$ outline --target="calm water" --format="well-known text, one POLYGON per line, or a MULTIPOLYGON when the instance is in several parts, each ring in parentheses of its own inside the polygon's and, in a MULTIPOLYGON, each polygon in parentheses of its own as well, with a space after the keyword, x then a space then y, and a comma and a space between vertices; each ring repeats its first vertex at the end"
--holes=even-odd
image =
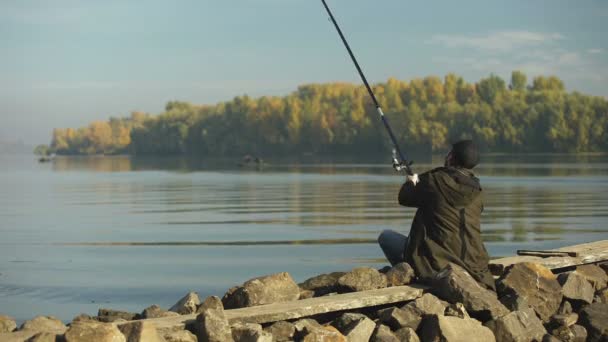
MULTIPOLYGON (((208 162, 174 159, 132 159, 125 157, 58 158, 51 163, 39 164, 31 156, 0 156, 0 312, 22 320, 41 314, 51 314, 67 321, 79 313, 95 314, 100 306, 139 312, 153 303, 168 307, 191 289, 202 295, 221 295, 230 287, 255 276, 287 271, 298 281, 323 272, 347 270, 360 265, 380 267, 386 264, 374 240, 382 229, 395 229, 407 233, 414 211, 397 205, 396 196, 403 179, 384 164, 351 164, 343 163, 301 164, 276 161, 261 170, 237 168, 234 162, 208 162)), ((523 156, 484 156, 484 162, 477 170, 484 188, 486 209, 482 217, 484 237, 492 257, 511 255, 518 249, 546 249, 608 238, 608 156, 533 155, 523 156)), ((440 163, 439 158, 414 166, 417 172, 440 163)))

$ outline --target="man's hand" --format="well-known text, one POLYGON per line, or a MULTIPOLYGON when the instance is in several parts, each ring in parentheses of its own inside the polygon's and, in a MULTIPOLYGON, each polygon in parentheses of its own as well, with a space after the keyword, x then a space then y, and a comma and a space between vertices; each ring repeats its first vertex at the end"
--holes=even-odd
POLYGON ((412 175, 406 175, 406 183, 409 182, 413 183, 414 187, 419 181, 419 179, 418 174, 414 174, 412 175))

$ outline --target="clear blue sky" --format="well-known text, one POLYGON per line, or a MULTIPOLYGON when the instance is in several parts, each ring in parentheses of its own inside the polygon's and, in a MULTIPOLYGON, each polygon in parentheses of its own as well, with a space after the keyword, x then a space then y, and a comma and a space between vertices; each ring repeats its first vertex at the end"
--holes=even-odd
MULTIPOLYGON (((158 114, 168 100, 181 100, 199 104, 228 100, 237 95, 285 95, 304 83, 337 81, 360 82, 321 4, 315 0, 154 0, 1 0, 0 6, 0 140, 20 140, 30 144, 49 143, 52 127, 81 127, 94 120, 127 115, 135 109, 158 114)), ((392 76, 404 80, 431 75, 442 76, 451 71, 472 82, 493 72, 509 81, 510 72, 516 68, 532 75, 556 75, 564 80, 568 89, 608 97, 608 1, 535 0, 485 1, 328 0, 370 81, 381 82, 392 76)))

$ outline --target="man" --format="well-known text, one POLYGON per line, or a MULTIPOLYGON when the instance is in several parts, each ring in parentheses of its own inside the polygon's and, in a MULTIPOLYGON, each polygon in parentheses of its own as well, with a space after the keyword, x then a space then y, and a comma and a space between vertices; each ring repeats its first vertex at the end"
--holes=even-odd
POLYGON ((390 230, 383 231, 378 240, 383 251, 390 263, 394 264, 405 261, 412 266, 422 281, 429 280, 449 263, 457 264, 465 269, 480 283, 495 291, 494 281, 488 269, 489 256, 483 244, 480 229, 480 216, 483 209, 480 183, 471 170, 479 163, 479 155, 476 145, 470 140, 463 140, 453 144, 451 151, 446 155, 444 167, 437 168, 420 175, 408 176, 399 193, 398 201, 401 205, 418 208, 412 223, 409 237, 390 230))

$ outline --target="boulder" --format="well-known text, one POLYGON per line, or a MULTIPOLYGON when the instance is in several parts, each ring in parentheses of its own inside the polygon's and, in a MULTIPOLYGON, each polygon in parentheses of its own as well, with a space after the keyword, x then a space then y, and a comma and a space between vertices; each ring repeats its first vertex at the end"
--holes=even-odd
POLYGON ((513 293, 507 294, 499 298, 500 302, 510 311, 520 311, 525 310, 531 307, 525 298, 517 295, 513 293))
POLYGON ((466 309, 462 303, 456 303, 454 304, 449 304, 445 311, 445 315, 448 316, 452 316, 461 318, 465 319, 466 318, 470 318, 470 317, 466 309))
POLYGON ((147 321, 138 321, 136 322, 132 322, 127 324, 123 324, 118 327, 125 337, 128 342, 165 342, 165 339, 161 336, 159 334, 154 324, 147 321))
POLYGON ((40 332, 48 332, 57 334, 62 335, 67 329, 63 322, 56 318, 52 316, 38 316, 33 319, 26 321, 21 325, 20 330, 24 330, 40 332))
POLYGON ((596 265, 591 264, 587 265, 583 265, 577 267, 575 272, 590 282, 596 291, 608 286, 608 274, 600 267, 596 265))
POLYGON ((315 297, 315 292, 311 290, 303 290, 301 289, 300 291, 299 300, 312 298, 315 297))
POLYGON ((352 313, 345 313, 333 322, 332 325, 340 331, 346 338, 350 342, 368 342, 375 329, 376 325, 373 321, 364 315, 352 313))
POLYGON ((300 319, 292 324, 294 324, 295 331, 294 336, 296 340, 302 339, 305 335, 314 330, 323 327, 318 322, 313 319, 307 318, 303 318, 305 319, 300 319))
POLYGON ((470 315, 483 321, 498 318, 510 312, 497 298, 495 293, 481 285, 467 272, 459 266, 454 264, 450 264, 438 273, 433 281, 433 287, 432 292, 440 298, 450 303, 462 303, 470 315))
POLYGON ((358 267, 347 273, 338 279, 338 283, 342 291, 350 292, 354 292, 385 288, 387 285, 387 280, 386 276, 382 274, 374 268, 366 267, 358 267))
POLYGON ((79 322, 83 322, 92 321, 94 322, 98 320, 94 319, 96 318, 84 313, 81 313, 73 318, 71 322, 72 322, 72 324, 79 322))
POLYGON ((575 272, 563 273, 558 276, 558 281, 562 287, 562 292, 563 296, 576 306, 581 306, 585 304, 589 304, 593 301, 594 293, 593 286, 586 279, 575 272))
POLYGON ((334 272, 327 274, 322 274, 308 279, 299 285, 303 290, 309 290, 314 291, 314 296, 316 297, 325 295, 331 293, 337 292, 339 287, 338 284, 338 279, 343 276, 346 272, 334 272))
POLYGON ((125 337, 116 326, 107 323, 89 322, 79 322, 71 326, 65 333, 64 338, 64 342, 89 342, 93 341, 100 342, 125 342, 127 341, 125 337))
POLYGON ((429 315, 424 318, 419 331, 419 336, 422 341, 433 341, 454 342, 458 341, 467 342, 487 342, 496 341, 492 332, 489 328, 482 326, 479 321, 472 319, 463 319, 455 317, 445 316, 429 315))
POLYGON ((536 340, 540 341, 547 332, 539 318, 536 315, 533 309, 529 308, 521 311, 515 311, 508 314, 495 320, 490 321, 485 325, 492 330, 497 341, 514 342, 522 342, 536 340))
POLYGON ((24 331, 16 331, 9 333, 0 333, 0 341, 5 342, 24 342, 38 334, 42 333, 38 331, 26 330, 22 330, 24 331))
POLYGON ((279 321, 265 328, 264 330, 271 334, 276 342, 281 342, 292 341, 294 337, 295 332, 295 328, 294 324, 286 321, 279 321))
POLYGON ((429 293, 427 293, 422 296, 405 305, 410 306, 416 309, 423 315, 433 315, 431 314, 440 315, 444 315, 445 311, 449 304, 449 303, 441 300, 435 296, 429 293))
POLYGON ((56 342, 56 340, 62 335, 53 334, 55 333, 44 332, 40 332, 26 340, 26 342, 56 342))
POLYGON ((594 303, 583 308, 579 313, 579 324, 586 328, 588 335, 588 341, 592 342, 597 341, 608 340, 608 304, 598 303, 594 303))
POLYGON ((407 327, 400 329, 395 332, 395 336, 402 342, 420 342, 420 340, 414 329, 407 327))
POLYGON ((577 339, 577 337, 574 332, 570 327, 564 326, 559 326, 559 327, 552 329, 551 330, 551 335, 555 337, 560 341, 574 342, 575 341, 585 342, 585 340, 580 340, 580 335, 577 339))
POLYGON ((598 290, 595 295, 594 300, 596 302, 607 304, 608 304, 608 288, 603 288, 605 289, 598 290))
POLYGON ((197 338, 194 334, 187 330, 173 330, 175 331, 170 331, 164 334, 163 336, 166 342, 198 342, 197 338))
POLYGON ((314 329, 307 334, 302 340, 302 342, 347 342, 346 337, 341 334, 335 327, 331 326, 322 326, 324 327, 314 329))
POLYGON ((200 300, 198 294, 195 292, 190 292, 182 298, 168 310, 174 312, 175 312, 181 315, 184 315, 196 313, 198 305, 200 304, 200 300))
POLYGON ((9 333, 15 330, 17 327, 15 320, 12 317, 4 315, 0 315, 0 333, 9 333))
POLYGON ((405 327, 409 327, 415 330, 417 329, 422 319, 421 313, 412 307, 405 307, 402 309, 394 307, 389 308, 378 311, 378 320, 381 324, 389 326, 393 330, 397 330, 405 327))
POLYGON ((509 266, 497 282, 497 288, 500 296, 511 295, 524 298, 527 302, 535 311, 544 322, 548 321, 551 316, 556 313, 562 301, 562 296, 561 287, 558 282, 555 275, 547 268, 539 264, 525 262, 527 263, 520 263, 509 266))
POLYGON ((151 305, 143 310, 141 314, 140 314, 142 318, 147 319, 153 318, 170 317, 179 316, 180 314, 176 312, 165 310, 160 307, 161 306, 155 305, 151 305))
POLYGON ((385 325, 379 324, 376 328, 371 337, 370 342, 400 342, 399 338, 393 333, 389 327, 385 325))
POLYGON ((570 313, 572 314, 557 314, 552 316, 550 320, 550 324, 554 326, 566 326, 568 327, 574 325, 578 320, 579 316, 575 313, 570 313))
POLYGON ((139 314, 116 310, 101 308, 98 311, 98 315, 96 319, 101 322, 114 322, 121 319, 127 321, 134 320, 139 318, 139 314))
POLYGON ((411 283, 415 277, 415 270, 407 263, 403 262, 394 266, 388 270, 385 274, 387 281, 387 286, 397 286, 406 285, 411 283))
POLYGON ((196 318, 193 328, 199 342, 228 342, 233 340, 230 326, 224 312, 221 300, 218 297, 212 296, 207 298, 201 305, 202 311, 196 318))
POLYGON ((300 293, 300 289, 288 273, 285 272, 252 279, 246 282, 241 286, 230 289, 224 296, 222 300, 224 307, 229 309, 254 306, 282 302, 286 302, 298 300, 300 293))
POLYGON ((243 323, 237 323, 231 327, 232 337, 235 342, 273 342, 273 338, 272 334, 263 330, 261 324, 243 323))
POLYGON ((573 310, 571 304, 566 300, 564 300, 560 306, 557 313, 560 314, 569 314, 573 312, 573 310))
POLYGON ((543 337, 542 342, 563 342, 560 339, 554 336, 549 334, 545 334, 543 337))
POLYGON ((572 341, 573 342, 583 342, 587 341, 588 334, 586 329, 582 326, 576 324, 569 327, 574 337, 572 341))

